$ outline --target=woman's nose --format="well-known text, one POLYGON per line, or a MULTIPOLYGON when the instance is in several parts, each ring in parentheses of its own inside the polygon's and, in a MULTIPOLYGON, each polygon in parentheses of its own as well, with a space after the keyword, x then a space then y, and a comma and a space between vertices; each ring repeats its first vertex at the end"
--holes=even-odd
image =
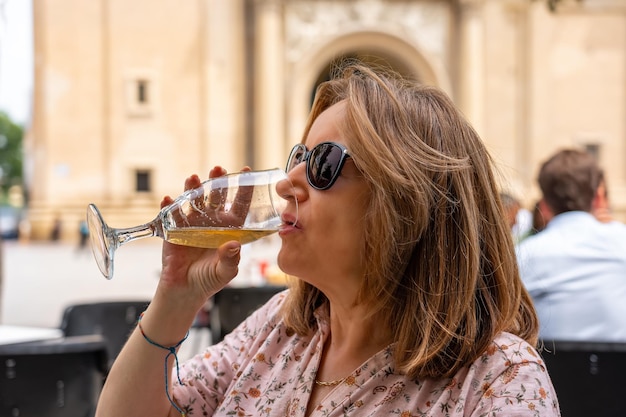
POLYGON ((283 198, 294 200, 298 203, 306 199, 307 183, 305 169, 305 164, 301 163, 294 166, 287 174, 287 180, 285 180, 286 184, 283 184, 285 192, 278 191, 283 198))

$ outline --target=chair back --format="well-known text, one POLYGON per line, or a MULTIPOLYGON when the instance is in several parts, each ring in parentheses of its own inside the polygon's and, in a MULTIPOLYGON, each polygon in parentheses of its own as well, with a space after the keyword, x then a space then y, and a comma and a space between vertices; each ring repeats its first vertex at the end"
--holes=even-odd
POLYGON ((626 403, 620 400, 624 390, 624 384, 623 379, 626 374, 626 343, 600 342, 543 341, 544 347, 542 355, 555 388, 563 416, 573 417, 580 416, 626 416, 626 403))
POLYGON ((87 303, 68 306, 64 311, 61 325, 61 329, 66 336, 90 335, 97 334, 102 335, 105 341, 110 365, 115 360, 136 324, 140 314, 144 311, 149 303, 149 300, 132 300, 130 301, 114 301, 87 303))
POLYGON ((62 338, 38 342, 32 342, 0 346, 0 416, 39 417, 93 417, 95 410, 106 372, 106 346, 102 337, 97 335, 62 338))
POLYGON ((269 286, 247 287, 225 287, 214 296, 214 303, 210 313, 210 317, 211 337, 212 343, 220 342, 225 336, 233 330, 253 312, 264 304, 272 297, 279 292, 285 290, 285 286, 269 286))

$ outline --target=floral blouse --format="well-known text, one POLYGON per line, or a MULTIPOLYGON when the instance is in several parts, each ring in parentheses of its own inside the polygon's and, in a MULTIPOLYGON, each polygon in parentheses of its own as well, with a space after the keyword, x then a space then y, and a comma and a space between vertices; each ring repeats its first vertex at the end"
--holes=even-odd
MULTIPOLYGON (((391 348, 387 347, 370 358, 330 392, 314 410, 311 417, 380 416, 418 417, 425 416, 559 416, 560 412, 555 392, 543 361, 535 349, 518 337, 505 332, 496 338, 491 346, 479 359, 450 378, 438 380, 416 380, 408 378, 395 370, 391 348)), ((318 317, 318 331, 308 337, 300 337, 286 328, 279 314, 279 307, 286 294, 281 292, 253 314, 220 343, 210 347, 180 366, 181 385, 174 374, 172 392, 174 399, 187 416, 285 416, 304 417, 319 363, 323 345, 329 330, 327 323, 318 317)))

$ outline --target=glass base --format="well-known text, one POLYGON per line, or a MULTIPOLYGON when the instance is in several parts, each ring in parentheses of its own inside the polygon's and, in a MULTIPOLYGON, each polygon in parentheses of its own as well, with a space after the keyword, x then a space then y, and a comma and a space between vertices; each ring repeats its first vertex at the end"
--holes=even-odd
POLYGON ((110 280, 113 276, 113 257, 114 247, 108 236, 108 227, 104 221, 97 207, 93 204, 89 204, 87 211, 87 220, 92 251, 97 264, 104 277, 110 280))

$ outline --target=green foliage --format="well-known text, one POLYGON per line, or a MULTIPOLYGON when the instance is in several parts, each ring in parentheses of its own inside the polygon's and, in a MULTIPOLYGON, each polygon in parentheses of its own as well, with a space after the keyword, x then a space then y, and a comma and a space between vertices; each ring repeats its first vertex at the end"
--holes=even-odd
POLYGON ((23 128, 12 121, 4 112, 0 112, 0 196, 5 196, 9 187, 13 185, 21 185, 23 182, 23 172, 22 168, 23 162, 23 152, 22 148, 23 134, 23 128))

